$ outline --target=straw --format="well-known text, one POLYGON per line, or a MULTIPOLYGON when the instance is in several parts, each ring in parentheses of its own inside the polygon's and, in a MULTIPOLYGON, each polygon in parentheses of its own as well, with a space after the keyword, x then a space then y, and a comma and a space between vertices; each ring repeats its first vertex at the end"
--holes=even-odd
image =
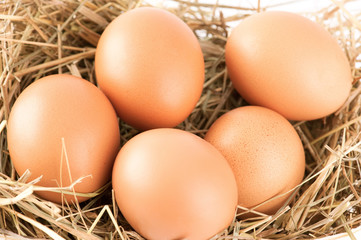
MULTIPOLYGON (((29 182, 31 172, 18 177, 9 157, 6 135, 7 120, 13 104, 23 89, 41 77, 56 73, 75 74, 95 84, 94 63, 95 47, 104 28, 116 17, 124 12, 136 7, 152 5, 144 1, 110 0, 83 0, 51 1, 5 0, 0 5, 0 88, 1 92, 0 105, 0 134, 1 139, 0 170, 0 238, 13 239, 144 239, 135 232, 122 216, 116 205, 110 183, 94 193, 84 193, 79 195, 91 197, 87 202, 74 204, 66 203, 60 205, 38 198, 34 192, 42 190, 74 194, 72 186, 64 186, 57 188, 45 188, 37 185, 39 178, 29 182)), ((300 13, 315 20, 328 30, 337 40, 349 59, 354 80, 353 88, 347 101, 337 112, 322 119, 312 121, 292 122, 304 145, 307 161, 305 180, 294 189, 294 197, 274 215, 270 216, 239 206, 243 210, 254 212, 258 217, 241 220, 236 217, 228 228, 212 239, 314 239, 324 237, 324 240, 346 235, 355 240, 361 225, 360 191, 361 179, 361 135, 360 98, 361 88, 359 81, 361 77, 360 54, 361 13, 356 14, 349 11, 346 5, 353 2, 329 0, 329 6, 314 13, 300 13)), ((205 82, 202 95, 191 115, 177 127, 196 134, 203 137, 211 125, 219 116, 232 109, 247 104, 234 90, 227 73, 224 56, 224 47, 232 24, 260 11, 264 11, 274 6, 264 6, 260 0, 254 7, 244 7, 219 4, 215 1, 211 4, 198 1, 174 0, 172 7, 156 5, 178 15, 194 32, 199 40, 205 59, 205 82), (234 10, 235 14, 230 16, 224 16, 225 9, 234 10)), ((139 132, 121 121, 120 124, 122 145, 139 132)), ((281 3, 285 6, 295 1, 285 1, 281 3)), ((73 179, 75 184, 82 179, 73 179)))

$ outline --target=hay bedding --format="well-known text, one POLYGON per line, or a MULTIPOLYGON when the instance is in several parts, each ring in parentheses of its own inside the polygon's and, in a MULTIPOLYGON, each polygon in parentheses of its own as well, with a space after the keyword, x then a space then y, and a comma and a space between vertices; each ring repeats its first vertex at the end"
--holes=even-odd
MULTIPOLYGON (((95 83, 94 68, 94 57, 95 47, 101 33, 109 22, 124 11, 147 4, 141 1, 105 0, 82 1, 70 0, 2 0, 0 4, 0 73, 1 89, 0 129, 1 133, 0 174, 0 238, 11 239, 142 239, 123 219, 115 204, 110 184, 91 195, 95 197, 82 204, 60 206, 37 198, 33 193, 36 181, 25 183, 29 173, 17 177, 8 155, 6 137, 6 122, 12 105, 21 91, 32 82, 45 75, 56 73, 69 73, 83 78, 95 83)), ((220 234, 213 239, 307 239, 323 237, 343 233, 353 239, 357 239, 351 230, 361 225, 360 191, 361 177, 360 91, 360 50, 361 14, 351 14, 344 6, 345 2, 335 0, 330 2, 328 7, 314 14, 305 14, 321 24, 337 39, 349 58, 354 80, 353 88, 348 100, 337 113, 320 120, 305 122, 292 122, 303 142, 307 158, 306 176, 304 182, 297 188, 296 197, 289 206, 285 206, 274 216, 259 215, 258 217, 244 221, 235 220, 228 230, 220 234)), ((228 22, 242 19, 255 12, 265 10, 258 7, 251 9, 218 5, 203 4, 196 1, 174 0, 176 8, 166 7, 185 21, 198 35, 205 56, 206 78, 203 94, 196 108, 186 121, 177 127, 202 136, 217 117, 230 109, 246 104, 233 89, 227 76, 224 60, 224 47, 229 29, 228 22), (233 8, 238 11, 235 15, 224 17, 221 11, 226 8, 233 8)), ((123 144, 138 132, 121 122, 120 127, 123 144)))

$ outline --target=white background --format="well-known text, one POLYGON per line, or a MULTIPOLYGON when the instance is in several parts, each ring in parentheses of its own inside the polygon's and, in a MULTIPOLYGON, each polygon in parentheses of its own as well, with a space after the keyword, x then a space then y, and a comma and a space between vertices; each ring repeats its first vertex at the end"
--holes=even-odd
MULTIPOLYGON (((283 10, 302 13, 303 12, 314 12, 331 5, 339 4, 343 5, 351 12, 357 14, 361 14, 361 0, 299 0, 260 0, 260 4, 261 8, 266 8, 274 10, 283 10)), ((257 8, 258 4, 258 0, 185 0, 183 1, 215 4, 232 6, 241 7, 250 7, 257 8)), ((168 0, 145 0, 143 1, 153 5, 157 5, 176 6, 176 1, 168 0)))

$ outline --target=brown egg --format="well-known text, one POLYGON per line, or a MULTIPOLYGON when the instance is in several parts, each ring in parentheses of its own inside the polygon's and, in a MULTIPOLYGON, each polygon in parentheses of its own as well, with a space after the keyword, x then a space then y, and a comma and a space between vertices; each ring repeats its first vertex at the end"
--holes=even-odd
POLYGON ((326 116, 337 110, 345 102, 351 88, 352 78, 349 63, 345 55, 335 39, 324 29, 319 25, 306 18, 293 13, 273 11, 253 15, 247 18, 234 28, 229 37, 226 45, 225 54, 228 72, 235 88, 245 100, 253 105, 260 105, 274 110, 291 120, 311 120, 326 116))
MULTIPOLYGON (((8 146, 11 159, 17 172, 21 176, 28 168, 31 173, 31 180, 43 176, 37 185, 47 187, 66 187, 81 178, 85 177, 80 183, 75 185, 75 193, 88 193, 97 190, 110 180, 112 167, 120 144, 120 136, 116 114, 110 102, 100 90, 89 82, 77 77, 69 75, 51 75, 38 80, 30 85, 20 94, 11 110, 8 122, 7 133, 8 146)), ((38 191, 38 195, 45 199, 60 203, 63 201, 61 193, 38 191)), ((71 201, 75 199, 74 195, 64 195, 67 201, 71 201)), ((79 202, 88 199, 85 197, 77 197, 79 202)))
POLYGON ((165 10, 148 7, 142 7, 125 12, 110 23, 102 34, 97 47, 95 59, 95 68, 97 81, 101 89, 109 98, 116 110, 119 117, 127 123, 138 129, 143 130, 161 127, 173 127, 185 120, 192 111, 200 97, 204 81, 204 62, 202 52, 197 39, 190 28, 180 18, 165 10))
POLYGON ((290 196, 292 192, 286 193, 302 182, 305 169, 305 159, 303 147, 300 139, 297 133, 289 122, 279 114, 266 108, 255 106, 248 106, 234 109, 223 115, 213 123, 206 135, 205 139, 213 145, 223 154, 230 164, 232 168, 236 178, 238 189, 238 204, 243 207, 249 208, 253 208, 257 211, 268 214, 274 214, 285 202, 290 196), (272 198, 275 199, 257 207, 260 204, 272 198))
POLYGON ((221 154, 210 144, 201 138, 191 133, 177 129, 160 128, 147 131, 135 136, 122 147, 116 159, 113 170, 112 182, 117 203, 121 211, 127 220, 136 231, 147 239, 167 240, 172 239, 186 239, 191 240, 208 239, 226 228, 233 221, 237 203, 237 189, 235 179, 230 166, 221 154))

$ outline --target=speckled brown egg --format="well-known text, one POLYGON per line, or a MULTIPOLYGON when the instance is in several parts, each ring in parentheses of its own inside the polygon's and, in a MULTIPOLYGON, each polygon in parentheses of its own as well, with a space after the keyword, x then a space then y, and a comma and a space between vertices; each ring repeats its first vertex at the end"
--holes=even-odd
POLYGON ((268 214, 274 214, 285 202, 289 198, 293 188, 300 184, 303 178, 305 169, 305 159, 303 147, 300 139, 297 133, 287 119, 275 112, 266 108, 255 106, 248 106, 234 109, 228 112, 215 121, 206 134, 205 139, 218 149, 225 156, 232 168, 236 178, 238 189, 238 204, 243 207, 251 209, 268 214))
MULTIPOLYGON (((22 175, 28 169, 31 173, 30 181, 41 176, 41 181, 35 185, 46 187, 69 187, 74 181, 82 179, 74 188, 75 193, 91 193, 102 187, 110 180, 112 167, 120 144, 120 136, 116 114, 111 104, 104 94, 95 86, 86 80, 70 75, 50 75, 34 82, 21 93, 12 107, 8 122, 7 133, 8 146, 12 162, 18 174, 22 175)), ((36 191, 38 195, 45 199, 60 203, 64 200, 62 194, 48 191, 36 191)), ((64 199, 68 201, 76 200, 71 189, 62 189, 71 194, 64 194, 64 199)), ((77 199, 80 202, 89 198, 80 195, 77 199)))
POLYGON ((190 28, 177 16, 165 10, 151 7, 143 7, 134 9, 122 14, 111 22, 103 32, 97 46, 95 58, 95 69, 97 81, 100 87, 112 103, 119 117, 128 124, 138 129, 143 130, 162 127, 174 127, 186 119, 192 111, 200 97, 204 81, 204 62, 200 44, 190 28))
POLYGON ((275 11, 268 11, 252 15, 241 22, 231 32, 226 44, 225 55, 228 72, 234 86, 244 99, 251 104, 267 107, 281 114, 291 120, 309 120, 321 118, 334 112, 342 106, 350 92, 352 80, 350 65, 346 56, 337 42, 329 33, 318 24, 304 17, 294 13, 275 11))
POLYGON ((237 202, 237 190, 235 178, 228 163, 218 150, 205 140, 191 133, 178 129, 160 128, 143 132, 129 140, 121 149, 116 159, 113 170, 112 183, 117 204, 122 213, 134 229, 146 239, 166 240, 173 239, 184 239, 193 240, 208 239, 228 227, 234 218, 237 202))

